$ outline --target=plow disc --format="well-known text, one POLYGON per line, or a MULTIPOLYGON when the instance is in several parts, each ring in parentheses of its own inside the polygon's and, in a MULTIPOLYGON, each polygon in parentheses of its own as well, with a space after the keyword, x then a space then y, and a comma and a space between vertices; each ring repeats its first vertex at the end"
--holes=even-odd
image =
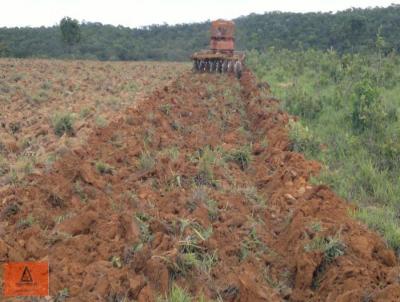
POLYGON ((220 73, 233 73, 238 78, 240 78, 243 70, 242 62, 238 60, 222 59, 193 59, 193 70, 197 72, 220 73))

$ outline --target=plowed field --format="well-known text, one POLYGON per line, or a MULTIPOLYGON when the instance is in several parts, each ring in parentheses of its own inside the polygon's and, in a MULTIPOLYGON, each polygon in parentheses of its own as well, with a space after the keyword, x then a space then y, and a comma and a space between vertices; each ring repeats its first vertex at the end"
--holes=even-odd
POLYGON ((94 128, 84 144, 66 150, 46 173, 26 175, 23 184, 12 184, 0 190, 0 261, 49 260, 51 300, 64 301, 180 301, 170 296, 179 287, 197 301, 400 301, 400 272, 396 256, 377 235, 351 217, 352 207, 338 197, 326 186, 314 186, 308 183, 310 176, 319 172, 319 165, 292 151, 287 128, 290 117, 279 109, 278 101, 268 98, 266 91, 261 91, 251 73, 246 70, 240 82, 231 76, 212 74, 194 74, 186 71, 169 84, 160 85, 157 90, 126 109, 115 113, 107 126, 94 128))
POLYGON ((78 146, 87 140, 88 135, 94 127, 106 127, 114 115, 151 92, 159 85, 165 85, 176 75, 187 69, 187 64, 127 62, 105 63, 86 61, 67 62, 55 60, 24 60, 0 59, 0 186, 21 181, 26 174, 33 173, 40 173, 51 168, 52 163, 68 149, 78 146), (68 118, 73 124, 72 135, 62 137, 62 132, 57 134, 56 123, 63 118, 68 118))

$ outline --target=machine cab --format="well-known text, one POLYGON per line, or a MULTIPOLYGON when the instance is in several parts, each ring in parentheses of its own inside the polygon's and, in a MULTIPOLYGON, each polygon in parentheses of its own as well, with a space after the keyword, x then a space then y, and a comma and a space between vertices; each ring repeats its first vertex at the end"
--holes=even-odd
POLYGON ((222 20, 221 19, 212 22, 211 29, 211 34, 210 49, 215 53, 219 52, 224 53, 233 53, 234 49, 234 33, 235 27, 234 22, 230 21, 222 20))

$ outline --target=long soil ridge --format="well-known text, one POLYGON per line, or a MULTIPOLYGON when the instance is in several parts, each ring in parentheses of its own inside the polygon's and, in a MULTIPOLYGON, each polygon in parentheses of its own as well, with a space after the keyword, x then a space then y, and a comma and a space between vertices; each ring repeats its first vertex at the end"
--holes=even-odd
POLYGON ((309 185, 309 177, 319 171, 319 165, 290 150, 287 128, 289 116, 280 110, 277 101, 263 97, 251 73, 246 70, 240 83, 235 78, 222 75, 187 73, 115 119, 108 127, 96 130, 90 137, 86 146, 71 150, 45 175, 30 175, 27 186, 0 190, 0 261, 49 260, 51 269, 50 278, 51 296, 61 298, 68 293, 67 301, 153 301, 166 295, 174 284, 186 289, 193 297, 231 301, 400 301, 399 264, 394 254, 377 235, 350 217, 351 208, 327 187, 309 185))

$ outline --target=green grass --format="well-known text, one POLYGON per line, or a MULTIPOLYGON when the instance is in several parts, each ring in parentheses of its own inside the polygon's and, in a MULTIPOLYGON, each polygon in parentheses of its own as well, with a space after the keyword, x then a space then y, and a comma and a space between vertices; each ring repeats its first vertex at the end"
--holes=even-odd
POLYGON ((316 251, 322 252, 324 255, 324 260, 328 263, 332 262, 336 258, 345 254, 346 246, 342 241, 339 236, 330 237, 332 236, 325 237, 317 236, 304 247, 306 252, 316 251))
POLYGON ((136 213, 135 217, 140 230, 141 238, 141 242, 143 243, 147 243, 152 241, 153 239, 153 235, 150 229, 149 223, 152 218, 146 214, 142 213, 136 213))
POLYGON ((398 96, 400 92, 400 56, 394 53, 384 57, 381 65, 379 54, 346 54, 340 55, 333 51, 318 51, 312 50, 295 52, 270 49, 262 53, 254 51, 247 55, 247 64, 253 69, 259 80, 270 83, 273 96, 281 100, 282 109, 300 118, 298 122, 291 121, 288 126, 293 151, 304 153, 307 158, 314 159, 322 163, 322 172, 312 181, 330 185, 342 197, 360 207, 355 216, 382 235, 390 246, 400 253, 400 226, 396 217, 400 210, 400 188, 398 184, 400 172, 400 123, 399 114, 400 100, 398 96))
POLYGON ((139 168, 143 171, 148 171, 152 170, 155 166, 156 162, 153 156, 148 152, 144 152, 140 155, 139 162, 139 168))
POLYGON ((74 119, 71 113, 64 113, 60 114, 56 114, 54 115, 52 121, 55 135, 62 136, 63 134, 72 135, 74 134, 74 126, 73 128, 74 119))
POLYGON ((377 230, 382 233, 386 241, 391 246, 396 250, 400 250, 400 228, 399 219, 391 209, 368 207, 366 208, 362 208, 355 212, 354 215, 357 219, 358 218, 364 222, 370 227, 377 230))
POLYGON ((158 297, 156 301, 159 302, 205 302, 210 301, 212 300, 208 300, 202 295, 199 297, 194 297, 185 289, 180 287, 175 283, 174 283, 171 288, 170 293, 165 297, 158 297))
POLYGON ((103 128, 107 127, 109 122, 108 121, 106 118, 100 115, 98 115, 97 117, 96 115, 95 122, 96 126, 100 128, 103 128))
POLYGON ((112 166, 104 162, 100 161, 99 161, 95 163, 95 167, 97 171, 101 174, 112 174, 114 169, 112 166))
POLYGON ((230 159, 238 164, 241 169, 244 170, 248 168, 252 159, 251 148, 251 146, 245 146, 241 148, 233 151, 232 151, 230 155, 230 159))

